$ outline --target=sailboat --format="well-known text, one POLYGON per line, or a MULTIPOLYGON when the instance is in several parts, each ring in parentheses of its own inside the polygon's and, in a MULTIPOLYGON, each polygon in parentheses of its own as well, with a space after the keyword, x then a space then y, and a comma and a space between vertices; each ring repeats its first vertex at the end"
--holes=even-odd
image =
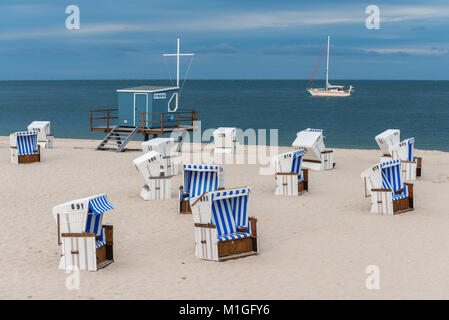
POLYGON ((330 40, 330 36, 328 36, 327 43, 327 51, 326 74, 326 84, 325 88, 312 88, 313 83, 319 66, 324 48, 315 67, 314 71, 310 80, 309 81, 306 91, 309 92, 313 96, 337 97, 346 97, 350 96, 353 88, 350 84, 349 89, 345 90, 345 87, 340 85, 331 85, 328 80, 329 68, 329 58, 330 40))

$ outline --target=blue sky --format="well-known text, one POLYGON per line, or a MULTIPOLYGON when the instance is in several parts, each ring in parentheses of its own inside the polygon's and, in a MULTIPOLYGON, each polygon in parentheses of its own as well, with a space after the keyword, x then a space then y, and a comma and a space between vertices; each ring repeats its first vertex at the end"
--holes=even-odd
MULTIPOLYGON (((121 1, 103 0, 2 0, 0 4, 0 80, 38 79, 165 79, 176 72, 174 59, 161 57, 161 53, 175 52, 177 35, 181 36, 182 51, 196 53, 188 78, 205 79, 309 79, 327 36, 331 35, 331 66, 330 75, 332 79, 449 79, 449 1, 327 1, 199 0, 184 1, 136 0, 121 1), (365 26, 365 8, 372 3, 380 8, 380 30, 368 30, 365 26), (77 5, 80 9, 81 29, 68 31, 65 27, 67 5, 77 5)), ((185 73, 190 59, 185 57, 181 72, 185 73)), ((317 76, 324 76, 324 62, 317 76)))

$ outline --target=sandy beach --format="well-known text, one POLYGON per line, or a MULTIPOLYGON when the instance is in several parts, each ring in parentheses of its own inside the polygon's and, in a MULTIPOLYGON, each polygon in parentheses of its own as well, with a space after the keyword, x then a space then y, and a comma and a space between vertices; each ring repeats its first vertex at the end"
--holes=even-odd
MULTIPOLYGON (((355 150, 335 149, 336 170, 323 172, 309 171, 309 192, 299 197, 274 197, 275 181, 272 175, 259 175, 259 165, 225 165, 225 187, 251 186, 250 215, 258 217, 259 255, 220 263, 201 260, 195 257, 192 215, 177 215, 177 190, 182 181, 182 174, 172 178, 172 200, 144 201, 138 195, 144 180, 130 162, 143 153, 137 150, 129 150, 123 153, 94 151, 97 140, 55 139, 55 149, 42 149, 42 162, 16 166, 10 163, 9 137, 0 137, 1 215, 0 237, 0 299, 347 299, 449 299, 449 235, 449 223, 446 197, 449 193, 449 152, 416 150, 417 155, 423 157, 423 175, 415 184, 415 210, 395 217, 370 214, 369 198, 364 198, 360 172, 379 161, 380 150, 355 150), (114 245, 115 263, 97 272, 81 272, 80 289, 70 290, 66 288, 67 274, 58 268, 60 250, 57 244, 57 230, 51 212, 54 206, 67 201, 105 192, 115 208, 103 221, 114 226, 114 245), (367 265, 377 265, 380 270, 380 290, 368 290, 365 286, 367 265)), ((138 149, 140 142, 132 142, 128 147, 138 149)), ((292 150, 286 147, 279 151, 292 150)))

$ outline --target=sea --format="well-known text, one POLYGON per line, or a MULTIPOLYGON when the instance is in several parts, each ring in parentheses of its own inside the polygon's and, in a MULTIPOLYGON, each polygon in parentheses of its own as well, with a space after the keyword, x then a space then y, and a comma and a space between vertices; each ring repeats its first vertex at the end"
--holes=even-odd
MULTIPOLYGON (((180 108, 197 110, 202 130, 224 126, 246 129, 278 129, 278 145, 290 146, 299 131, 306 128, 324 129, 326 147, 362 149, 378 149, 374 136, 387 129, 401 129, 401 139, 414 137, 416 149, 449 151, 449 81, 396 81, 370 80, 332 81, 337 84, 352 85, 356 88, 351 97, 336 98, 312 97, 305 91, 307 80, 189 80, 183 83, 180 99, 180 108)), ((35 120, 50 120, 52 133, 56 138, 101 139, 105 133, 89 131, 89 110, 116 108, 118 103, 117 89, 146 85, 174 85, 168 80, 71 80, 67 81, 0 81, 0 135, 6 136, 13 132, 26 130, 28 124, 35 120)))

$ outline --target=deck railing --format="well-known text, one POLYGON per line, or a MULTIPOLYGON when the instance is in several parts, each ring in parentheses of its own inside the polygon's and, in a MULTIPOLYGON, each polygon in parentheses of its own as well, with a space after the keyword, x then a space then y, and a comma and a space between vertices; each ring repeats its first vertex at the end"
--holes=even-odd
POLYGON ((94 131, 92 130, 97 129, 100 127, 96 127, 94 121, 101 121, 105 122, 105 126, 101 126, 101 130, 103 127, 105 131, 110 131, 114 125, 115 121, 119 117, 115 115, 118 110, 119 109, 106 109, 104 110, 90 110, 90 131, 94 131))
POLYGON ((176 112, 157 113, 141 112, 141 118, 139 121, 140 125, 144 131, 153 131, 157 129, 163 132, 168 129, 180 128, 185 127, 194 127, 194 122, 198 120, 198 115, 197 111, 193 110, 186 110, 180 110, 176 112))

